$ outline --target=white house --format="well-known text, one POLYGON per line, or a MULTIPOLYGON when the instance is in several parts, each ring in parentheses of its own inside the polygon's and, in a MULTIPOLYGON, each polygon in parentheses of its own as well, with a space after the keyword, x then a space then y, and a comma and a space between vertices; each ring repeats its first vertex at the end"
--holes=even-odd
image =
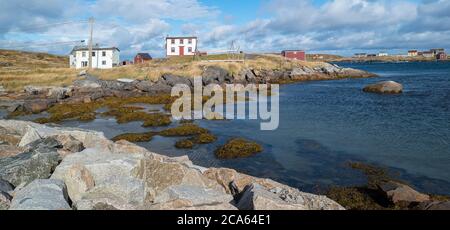
POLYGON ((197 44, 198 40, 197 37, 166 37, 166 56, 190 56, 195 55, 195 53, 197 49, 197 44))
MULTIPOLYGON (((107 69, 115 67, 120 65, 120 51, 117 47, 102 48, 97 45, 92 48, 92 68, 107 69)), ((89 67, 89 48, 86 46, 77 46, 72 49, 69 59, 71 69, 72 68, 80 69, 89 67)))
POLYGON ((389 55, 389 54, 385 52, 380 52, 380 54, 379 52, 377 56, 382 57, 390 56, 389 55))

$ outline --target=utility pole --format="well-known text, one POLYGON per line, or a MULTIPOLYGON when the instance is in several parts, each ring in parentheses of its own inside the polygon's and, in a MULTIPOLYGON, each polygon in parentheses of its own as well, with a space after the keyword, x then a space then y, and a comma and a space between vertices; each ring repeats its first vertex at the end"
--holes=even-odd
POLYGON ((89 19, 90 31, 89 48, 89 69, 91 70, 93 65, 92 64, 92 60, 93 44, 93 34, 94 18, 92 17, 90 18, 89 19))

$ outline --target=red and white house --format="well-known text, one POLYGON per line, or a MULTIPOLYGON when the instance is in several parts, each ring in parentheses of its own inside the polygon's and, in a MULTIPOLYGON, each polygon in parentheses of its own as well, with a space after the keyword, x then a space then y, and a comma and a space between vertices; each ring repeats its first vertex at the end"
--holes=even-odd
POLYGON ((306 61, 306 55, 305 51, 301 50, 283 50, 281 54, 282 56, 289 59, 293 59, 297 60, 306 61))
POLYGON ((197 37, 166 37, 166 56, 194 56, 197 49, 197 44, 198 40, 197 37))

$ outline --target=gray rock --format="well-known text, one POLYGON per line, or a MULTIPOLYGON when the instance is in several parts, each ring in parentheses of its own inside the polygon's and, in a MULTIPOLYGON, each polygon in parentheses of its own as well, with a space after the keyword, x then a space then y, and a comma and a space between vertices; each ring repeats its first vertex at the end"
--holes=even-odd
POLYGON ((73 89, 72 88, 64 87, 54 87, 50 89, 49 88, 47 95, 48 98, 53 98, 59 100, 64 99, 70 96, 70 92, 71 93, 73 89))
POLYGON ((48 99, 39 99, 25 100, 23 106, 24 111, 26 112, 35 113, 39 113, 46 110, 57 102, 56 99, 50 98, 48 99))
POLYGON ((384 81, 382 82, 381 82, 364 87, 363 91, 366 92, 374 93, 387 94, 399 94, 403 92, 403 86, 400 84, 396 82, 392 81, 384 81))
POLYGON ((24 88, 24 92, 29 95, 35 95, 46 94, 48 91, 49 87, 32 86, 25 86, 24 88))
POLYGON ((422 210, 431 210, 435 211, 440 210, 450 210, 450 201, 425 201, 427 202, 423 202, 418 205, 417 209, 422 210))
POLYGON ((10 210, 71 210, 71 207, 69 206, 68 197, 66 189, 64 182, 60 180, 56 180, 48 179, 46 180, 40 179, 32 182, 21 190, 17 191, 11 203, 10 210))
POLYGON ((219 67, 214 66, 210 66, 206 68, 202 75, 203 83, 205 85, 207 85, 213 83, 217 84, 224 83, 226 78, 227 78, 228 72, 228 71, 219 67))
POLYGON ((7 181, 6 181, 2 179, 0 179, 0 191, 3 192, 10 194, 14 191, 14 186, 7 181))
POLYGON ((5 180, 16 186, 23 184, 27 184, 36 179, 44 179, 49 178, 51 174, 59 162, 59 155, 55 147, 47 146, 46 140, 39 140, 31 145, 30 150, 15 156, 0 159, 0 178, 5 180))
POLYGON ((217 204, 222 203, 230 203, 233 201, 233 197, 221 190, 211 189, 206 188, 197 186, 192 186, 188 185, 182 186, 176 185, 178 186, 172 186, 167 189, 160 194, 155 198, 154 203, 158 204, 171 202, 177 200, 183 200, 188 203, 184 207, 195 206, 204 206, 217 204))
POLYGON ((37 131, 37 130, 31 127, 27 127, 26 133, 23 135, 18 145, 19 147, 23 147, 31 143, 41 139, 41 137, 37 131))
POLYGON ((182 84, 186 85, 190 87, 193 87, 192 80, 186 77, 178 76, 170 74, 164 74, 161 78, 165 84, 166 84, 172 87, 178 84, 182 84))
POLYGON ((93 77, 86 77, 86 79, 82 79, 76 80, 73 82, 73 86, 77 88, 82 88, 95 89, 100 88, 102 87, 100 83, 99 84, 99 80, 93 77))
MULTIPOLYGON (((302 192, 284 185, 279 184, 280 188, 273 187, 271 190, 257 183, 253 183, 245 187, 236 206, 241 210, 344 210, 343 207, 325 196, 320 196, 302 192)), ((270 182, 272 187, 273 186, 278 184, 270 182)))

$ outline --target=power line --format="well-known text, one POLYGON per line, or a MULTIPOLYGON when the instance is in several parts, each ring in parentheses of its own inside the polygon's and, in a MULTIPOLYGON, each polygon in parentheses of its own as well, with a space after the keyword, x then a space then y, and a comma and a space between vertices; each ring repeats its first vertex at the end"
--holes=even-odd
POLYGON ((59 25, 76 24, 87 23, 90 21, 86 20, 81 20, 79 21, 71 21, 61 22, 46 24, 39 24, 31 25, 26 27, 18 28, 0 28, 0 32, 16 33, 25 32, 35 31, 46 28, 50 27, 61 26, 59 25))
POLYGON ((27 44, 16 46, 1 47, 0 49, 16 49, 29 48, 50 47, 60 46, 67 45, 72 45, 78 43, 84 42, 84 40, 76 40, 74 41, 63 41, 59 42, 43 43, 27 44))

